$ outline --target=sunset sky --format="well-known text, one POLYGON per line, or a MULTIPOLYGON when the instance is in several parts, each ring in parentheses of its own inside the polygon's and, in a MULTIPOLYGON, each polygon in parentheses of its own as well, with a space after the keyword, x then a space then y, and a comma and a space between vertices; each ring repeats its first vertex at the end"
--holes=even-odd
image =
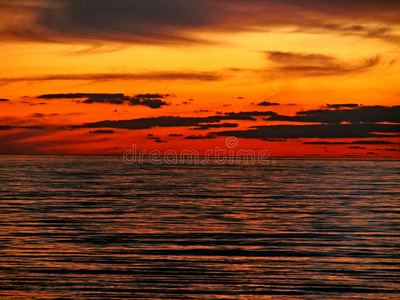
POLYGON ((121 154, 135 145, 140 150, 176 150, 193 149, 203 153, 218 146, 224 149, 226 137, 235 136, 240 140, 237 149, 268 150, 274 156, 360 157, 400 158, 400 5, 400 1, 288 0, 284 1, 244 0, 130 0, 90 0, 0 0, 0 154, 121 154))

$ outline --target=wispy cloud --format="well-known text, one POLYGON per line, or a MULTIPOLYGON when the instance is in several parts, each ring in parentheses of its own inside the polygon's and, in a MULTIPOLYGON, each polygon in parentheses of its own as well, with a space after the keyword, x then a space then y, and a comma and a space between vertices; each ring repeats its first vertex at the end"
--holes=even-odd
POLYGON ((320 54, 312 54, 276 51, 266 51, 266 57, 272 64, 271 69, 266 70, 274 76, 281 74, 282 76, 299 77, 328 76, 344 75, 362 72, 366 71, 378 65, 380 61, 380 57, 378 56, 366 59, 357 63, 350 63, 342 61, 332 56, 320 54))
POLYGON ((222 80, 223 78, 222 74, 215 72, 179 72, 161 71, 159 72, 131 73, 98 73, 76 74, 54 74, 40 75, 17 77, 0 77, 0 83, 3 84, 18 82, 27 82, 54 81, 58 80, 63 81, 79 80, 88 81, 112 81, 129 80, 133 81, 148 80, 155 80, 176 81, 180 80, 197 81, 215 81, 222 80))
POLYGON ((34 113, 32 114, 27 116, 27 117, 32 118, 43 118, 50 117, 59 116, 59 114, 57 113, 48 114, 38 113, 34 113))

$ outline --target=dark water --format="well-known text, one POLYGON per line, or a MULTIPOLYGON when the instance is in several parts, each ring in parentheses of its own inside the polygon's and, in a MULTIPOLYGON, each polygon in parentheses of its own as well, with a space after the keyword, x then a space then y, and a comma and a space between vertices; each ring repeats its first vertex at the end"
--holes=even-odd
POLYGON ((0 162, 0 299, 372 299, 400 299, 400 162, 392 160, 279 160, 270 165, 168 165, 125 165, 119 157, 3 157, 0 162))

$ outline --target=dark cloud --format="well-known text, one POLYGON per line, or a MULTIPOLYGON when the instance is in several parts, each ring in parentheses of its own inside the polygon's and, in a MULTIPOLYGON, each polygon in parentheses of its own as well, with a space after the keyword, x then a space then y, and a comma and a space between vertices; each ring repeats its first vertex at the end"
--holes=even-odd
POLYGON ((59 114, 57 113, 48 114, 38 113, 34 113, 32 114, 27 117, 41 118, 50 117, 59 116, 59 114))
POLYGON ((393 142, 387 141, 371 140, 365 140, 363 141, 356 141, 352 142, 353 144, 370 145, 379 145, 390 144, 394 144, 393 142))
POLYGON ((77 126, 75 127, 100 128, 117 128, 134 130, 145 129, 150 129, 156 127, 182 127, 199 126, 200 123, 213 122, 218 122, 222 119, 216 117, 194 118, 186 117, 188 118, 180 117, 169 117, 164 117, 150 118, 146 118, 127 120, 107 121, 103 121, 92 123, 87 123, 81 126, 77 126))
MULTIPOLYGON (((112 121, 108 120, 80 125, 70 126, 73 128, 115 128, 135 130, 144 129, 150 129, 156 127, 199 127, 205 125, 215 125, 215 128, 218 128, 220 124, 213 124, 215 123, 219 123, 224 120, 249 120, 253 121, 257 120, 252 116, 269 116, 277 114, 273 112, 259 112, 255 111, 253 112, 240 112, 238 113, 232 112, 214 116, 202 117, 180 117, 166 116, 149 118, 145 118, 126 120, 118 120, 112 121)), ((229 127, 233 127, 233 125, 228 125, 229 127)))
POLYGON ((115 132, 112 130, 93 130, 95 131, 91 131, 88 133, 95 134, 112 134, 115 132))
POLYGON ((11 100, 7 99, 0 98, 0 102, 8 102, 11 100))
POLYGON ((34 102, 22 101, 19 103, 26 104, 27 104, 31 106, 41 105, 45 105, 48 103, 42 102, 36 103, 34 102))
POLYGON ((38 96, 37 98, 42 99, 85 99, 83 100, 77 100, 77 103, 91 104, 96 103, 101 103, 118 105, 127 104, 133 106, 139 105, 143 106, 147 106, 151 108, 159 108, 163 106, 168 105, 168 103, 160 99, 168 98, 172 94, 139 94, 132 97, 126 96, 121 93, 114 94, 94 93, 72 93, 70 94, 47 94, 38 96))
POLYGON ((17 127, 8 125, 0 125, 0 130, 2 131, 9 130, 14 128, 18 128, 17 127))
POLYGON ((319 141, 316 141, 312 142, 303 142, 302 144, 319 145, 345 145, 350 144, 352 143, 344 142, 331 142, 319 141))
POLYGON ((39 113, 34 113, 28 116, 29 117, 42 118, 46 116, 45 114, 39 113))
POLYGON ((4 77, 0 78, 0 82, 4 84, 18 82, 54 81, 59 80, 66 81, 73 80, 96 81, 111 81, 115 80, 119 81, 124 80, 138 81, 143 80, 160 80, 173 81, 178 80, 201 81, 217 81, 223 79, 222 75, 216 72, 180 72, 161 71, 157 72, 135 73, 98 73, 76 74, 58 74, 36 75, 20 77, 4 77))
POLYGON ((387 151, 393 152, 400 151, 400 149, 390 148, 386 148, 382 150, 387 151))
POLYGON ((206 130, 212 128, 234 128, 238 127, 238 124, 236 123, 223 123, 219 124, 207 124, 199 125, 199 126, 192 129, 196 130, 206 130))
POLYGON ((385 138, 392 137, 400 132, 400 125, 378 124, 362 124, 329 124, 307 125, 287 125, 255 126, 248 130, 225 131, 219 132, 214 132, 213 134, 221 136, 234 136, 244 138, 251 138, 264 139, 275 138, 279 139, 316 138, 371 138, 385 138))
POLYGON ((168 142, 160 139, 156 139, 155 142, 158 143, 166 143, 168 142))
POLYGON ((167 136, 172 137, 182 137, 185 135, 181 134, 170 134, 167 136))
POLYGON ((45 129, 45 127, 41 126, 21 126, 17 128, 27 129, 40 130, 45 129))
POLYGON ((159 117, 155 118, 145 118, 128 120, 104 121, 97 122, 91 123, 87 123, 81 126, 77 126, 75 127, 100 128, 117 128, 134 130, 145 129, 150 129, 156 127, 174 127, 193 126, 197 126, 201 123, 210 122, 218 122, 220 119, 200 118, 192 118, 170 117, 159 117))
POLYGON ((41 130, 45 128, 41 126, 18 126, 4 125, 0 125, 0 131, 4 131, 14 129, 26 129, 41 130))
POLYGON ((147 135, 147 139, 154 140, 159 140, 160 138, 153 135, 147 135))
POLYGON ((199 135, 189 135, 191 136, 187 136, 183 139, 195 140, 202 139, 214 139, 217 137, 213 135, 205 135, 207 136, 199 135))
POLYGON ((355 146, 352 146, 348 147, 348 149, 367 149, 365 147, 355 146))
POLYGON ((394 143, 389 141, 371 140, 360 140, 362 141, 343 142, 332 142, 322 141, 308 142, 304 142, 303 144, 322 145, 349 145, 353 144, 366 145, 379 145, 390 144, 394 144, 394 143))
POLYGON ((265 138, 267 139, 263 139, 263 141, 272 142, 284 142, 287 140, 285 139, 271 139, 265 138))
POLYGON ((111 100, 124 98, 124 94, 120 93, 111 94, 103 93, 69 93, 65 94, 59 93, 61 94, 48 94, 40 95, 35 98, 40 99, 80 99, 84 98, 101 99, 106 99, 111 100))
POLYGON ((295 116, 289 116, 275 115, 268 118, 265 120, 272 121, 281 121, 304 122, 331 123, 337 123, 346 122, 355 123, 364 122, 373 123, 377 122, 400 123, 400 106, 387 107, 385 106, 363 106, 351 109, 324 109, 303 111, 297 112, 295 116))
POLYGON ((224 116, 232 120, 257 120, 253 117, 263 117, 267 116, 270 117, 277 116, 279 115, 275 112, 269 111, 254 111, 244 112, 240 111, 242 112, 228 112, 224 113, 224 116))
POLYGON ((328 104, 324 106, 326 107, 325 108, 339 109, 344 108, 357 108, 361 106, 357 104, 328 104))
POLYGON ((393 43, 399 43, 398 33, 392 27, 400 24, 400 3, 396 0, 366 0, 362 1, 326 0, 229 0, 199 1, 177 0, 164 1, 156 0, 137 0, 133 1, 121 0, 93 0, 89 1, 69 0, 33 0, 29 1, 1 1, 0 6, 0 38, 5 39, 32 40, 50 42, 92 41, 92 48, 96 49, 101 41, 112 41, 132 43, 181 43, 206 42, 195 38, 189 33, 193 30, 224 31, 245 31, 263 28, 269 29, 279 27, 293 28, 293 32, 330 32, 342 35, 353 35, 365 38, 378 38, 393 43))
POLYGON ((280 105, 279 103, 275 103, 266 101, 264 101, 259 103, 256 105, 261 106, 276 106, 280 105))
POLYGON ((366 59, 358 63, 352 64, 342 61, 332 56, 320 54, 311 54, 290 52, 270 51, 266 51, 267 58, 271 61, 272 65, 271 73, 274 76, 281 74, 285 76, 304 77, 321 76, 329 76, 342 75, 366 71, 367 70, 375 66, 380 62, 380 58, 378 56, 366 59))

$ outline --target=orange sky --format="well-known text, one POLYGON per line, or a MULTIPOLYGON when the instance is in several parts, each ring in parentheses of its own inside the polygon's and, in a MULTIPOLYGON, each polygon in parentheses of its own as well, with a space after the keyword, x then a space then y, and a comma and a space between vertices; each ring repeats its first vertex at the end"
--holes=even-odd
POLYGON ((383 157, 400 158, 400 87, 400 14, 400 1, 365 1, 358 3, 343 1, 264 1, 260 0, 172 1, 130 1, 18 0, 0 2, 0 53, 2 58, 0 81, 0 154, 121 154, 135 145, 142 150, 179 151, 193 149, 203 153, 218 146, 224 148, 227 136, 239 137, 238 149, 269 150, 272 156, 383 157))

